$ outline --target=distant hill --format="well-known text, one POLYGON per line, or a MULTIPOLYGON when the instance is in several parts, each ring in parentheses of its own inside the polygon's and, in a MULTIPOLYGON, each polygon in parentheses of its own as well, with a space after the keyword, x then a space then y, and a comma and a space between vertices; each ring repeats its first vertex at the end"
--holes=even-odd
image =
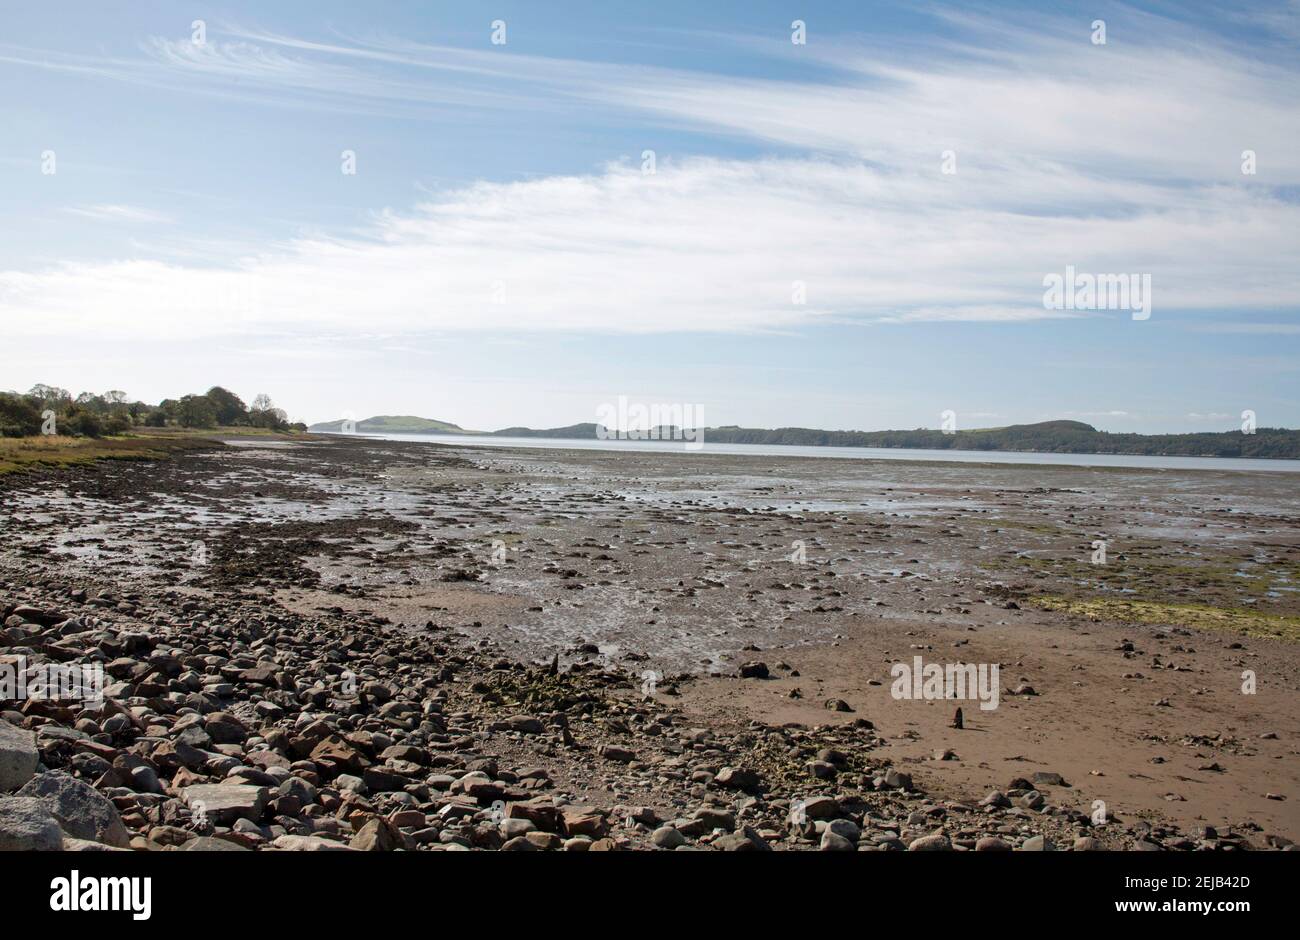
POLYGON ((1182 456, 1207 456, 1300 459, 1300 431, 1260 427, 1249 436, 1239 431, 1149 435, 1102 432, 1083 422, 1062 420, 994 428, 961 430, 951 433, 928 429, 877 431, 827 431, 801 428, 747 429, 733 426, 705 429, 705 442, 821 446, 874 447, 953 450, 1182 456))
MULTIPOLYGON (((363 433, 478 433, 465 430, 453 423, 413 416, 380 415, 357 421, 356 432, 363 433)), ((312 424, 308 430, 318 432, 341 432, 343 420, 312 424)))
POLYGON ((512 427, 490 432, 493 436, 549 438, 560 439, 597 439, 598 424, 588 422, 562 427, 546 429, 532 429, 524 427, 512 427))
MULTIPOLYGON (((1061 420, 994 428, 962 430, 951 433, 930 429, 874 431, 834 431, 793 427, 772 429, 744 428, 733 425, 704 429, 704 442, 776 445, 861 447, 989 451, 1300 459, 1300 431, 1276 428, 1258 428, 1253 435, 1238 431, 1148 435, 1104 432, 1080 421, 1061 420)), ((470 435, 485 433, 464 430, 453 424, 414 417, 381 416, 358 422, 359 433, 453 433, 470 435)), ((599 425, 589 422, 548 429, 512 427, 486 433, 493 436, 553 439, 598 439, 599 425)), ((312 431, 339 431, 340 421, 311 425, 312 431)))

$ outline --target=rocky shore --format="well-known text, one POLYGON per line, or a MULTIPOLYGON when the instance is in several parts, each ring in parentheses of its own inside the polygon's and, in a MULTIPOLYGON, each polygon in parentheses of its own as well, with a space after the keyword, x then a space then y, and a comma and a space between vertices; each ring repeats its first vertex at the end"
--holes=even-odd
MULTIPOLYGON (((555 647, 550 659, 522 656, 501 638, 448 622, 432 607, 424 623, 392 621, 356 583, 330 583, 339 603, 309 607, 279 589, 316 587, 331 562, 327 541, 294 550, 291 532, 280 532, 279 554, 238 552, 239 524, 207 534, 216 564, 200 572, 190 560, 173 571, 104 576, 51 556, 57 540, 43 547, 27 539, 35 523, 14 518, 8 535, 25 539, 0 565, 0 667, 33 675, 52 664, 102 668, 102 697, 75 699, 34 696, 0 702, 0 850, 157 851, 600 851, 623 850, 825 851, 1256 850, 1295 848, 1288 836, 1256 827, 1183 826, 1111 812, 1099 820, 1059 768, 1028 770, 977 798, 930 791, 897 753, 898 728, 881 731, 869 715, 836 698, 817 703, 825 722, 769 722, 748 716, 704 720, 681 693, 698 679, 690 672, 667 673, 648 686, 638 680, 638 655, 617 663, 580 644, 555 647), (249 570, 250 561, 278 559, 286 566, 249 570)), ((715 681, 745 688, 797 670, 753 645, 741 664, 715 681)), ((56 483, 128 507, 140 494, 111 468, 90 485, 74 471, 56 483)), ((188 464, 157 471, 213 481, 217 469, 191 454, 188 464)), ((397 521, 368 518, 376 539, 402 540, 397 521)), ((444 550, 438 571, 465 571, 465 558, 444 550)), ((46 484, 12 482, 10 495, 46 484)), ((936 763, 958 756, 939 748, 936 763)), ((184 532, 167 536, 183 547, 184 532)))
POLYGON ((866 719, 838 726, 693 728, 673 706, 642 696, 625 674, 578 668, 561 671, 512 663, 491 643, 465 645, 435 631, 407 636, 376 622, 339 617, 310 621, 246 598, 206 606, 166 590, 151 598, 93 589, 5 584, 3 643, 7 657, 102 664, 107 677, 102 702, 30 701, 3 714, 0 743, 0 849, 136 850, 453 850, 812 849, 849 851, 1248 847, 1249 841, 1233 833, 1189 835, 1148 825, 1093 827, 1088 816, 1053 804, 1052 791, 1064 782, 1051 774, 1015 781, 975 805, 932 799, 876 751, 879 739, 866 719), (630 804, 620 793, 655 792, 654 804, 630 804))

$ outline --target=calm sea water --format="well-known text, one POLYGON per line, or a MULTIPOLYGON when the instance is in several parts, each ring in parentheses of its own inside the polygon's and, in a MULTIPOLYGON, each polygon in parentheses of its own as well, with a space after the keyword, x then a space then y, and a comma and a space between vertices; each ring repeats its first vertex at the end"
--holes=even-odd
POLYGON ((1300 460, 1283 460, 1201 457, 1042 453, 820 446, 760 445, 704 442, 702 448, 687 450, 685 442, 530 438, 446 435, 440 434, 358 434, 354 436, 383 440, 423 442, 457 446, 681 453, 686 455, 703 454, 921 461, 1135 468, 1141 469, 1300 472, 1300 460))

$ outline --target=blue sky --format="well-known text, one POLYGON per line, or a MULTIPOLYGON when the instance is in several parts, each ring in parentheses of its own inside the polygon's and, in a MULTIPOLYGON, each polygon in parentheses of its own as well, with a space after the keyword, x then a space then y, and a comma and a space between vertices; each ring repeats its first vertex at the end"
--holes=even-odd
POLYGON ((297 418, 413 412, 478 428, 584 422, 615 398, 698 405, 708 424, 861 428, 936 426, 947 408, 964 428, 1069 416, 1110 430, 1181 431, 1237 428, 1246 408, 1265 426, 1300 426, 1300 11, 1295 3, 1125 5, 788 3, 350 3, 8 5, 0 17, 0 268, 0 387, 24 389, 39 381, 154 400, 221 383, 249 398, 264 390, 297 418), (1045 308, 1043 278, 1066 271, 1151 276, 1152 313, 1045 308), (791 43, 792 21, 805 21, 807 43, 791 43), (505 21, 505 44, 492 44, 493 20, 505 21))

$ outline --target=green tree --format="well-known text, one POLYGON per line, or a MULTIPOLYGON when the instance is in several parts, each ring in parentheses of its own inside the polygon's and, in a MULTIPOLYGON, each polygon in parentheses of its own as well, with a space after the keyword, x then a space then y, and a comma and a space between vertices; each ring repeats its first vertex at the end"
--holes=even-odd
POLYGON ((28 397, 35 399, 39 409, 50 408, 59 411, 70 405, 73 400, 71 393, 65 389, 38 383, 27 393, 28 397))
POLYGON ((178 416, 179 422, 183 427, 194 428, 208 428, 216 426, 218 422, 218 415, 211 401, 208 396, 186 395, 178 402, 178 416))
POLYGON ((211 387, 204 397, 208 399, 213 409, 217 423, 221 425, 232 425, 244 423, 247 416, 247 410, 245 404, 238 396, 226 389, 219 386, 211 387))
POLYGON ((34 435, 40 432, 42 422, 40 410, 30 398, 11 393, 0 393, 0 436, 13 437, 34 435))

